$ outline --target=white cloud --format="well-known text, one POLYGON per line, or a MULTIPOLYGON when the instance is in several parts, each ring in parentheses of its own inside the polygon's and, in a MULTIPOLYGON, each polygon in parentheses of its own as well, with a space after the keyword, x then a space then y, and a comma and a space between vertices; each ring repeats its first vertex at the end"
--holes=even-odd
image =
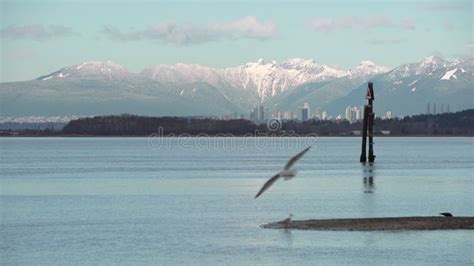
POLYGON ((236 34, 244 36, 248 38, 261 39, 268 39, 273 37, 276 32, 276 24, 270 21, 263 22, 259 22, 257 18, 248 16, 241 19, 226 23, 215 23, 210 25, 210 29, 215 32, 236 34))
POLYGON ((313 19, 310 23, 310 27, 316 31, 329 32, 339 30, 354 29, 358 30, 365 31, 377 28, 390 28, 411 29, 415 29, 416 25, 415 20, 411 18, 403 18, 400 22, 396 22, 392 21, 389 17, 383 16, 371 16, 365 17, 351 16, 346 17, 320 18, 313 19))
POLYGON ((194 44, 201 43, 224 40, 240 39, 245 38, 250 39, 265 40, 273 38, 276 33, 276 24, 270 21, 260 21, 254 17, 249 16, 234 21, 226 22, 216 22, 205 25, 199 25, 187 23, 177 23, 173 21, 164 21, 154 26, 150 26, 142 30, 135 30, 123 32, 116 28, 111 26, 106 26, 100 31, 110 39, 124 41, 131 41, 147 39, 152 40, 158 40, 167 43, 182 45, 194 44))
POLYGON ((46 26, 38 24, 32 24, 28 25, 12 25, 2 28, 0 31, 2 38, 19 39, 26 39, 40 41, 61 37, 65 37, 75 35, 71 28, 60 25, 54 25, 46 26))

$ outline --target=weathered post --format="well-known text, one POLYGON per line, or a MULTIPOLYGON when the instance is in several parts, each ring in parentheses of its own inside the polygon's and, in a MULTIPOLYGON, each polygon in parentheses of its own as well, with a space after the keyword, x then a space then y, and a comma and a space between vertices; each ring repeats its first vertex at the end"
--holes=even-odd
POLYGON ((366 154, 366 140, 368 134, 369 142, 369 154, 368 158, 370 163, 374 163, 375 157, 373 147, 374 142, 373 141, 373 126, 374 122, 373 103, 374 98, 373 83, 369 81, 366 96, 367 101, 368 99, 368 104, 364 108, 363 130, 362 133, 362 149, 361 153, 360 162, 364 163, 367 161, 366 154))
POLYGON ((368 129, 369 145, 369 156, 368 154, 369 163, 373 163, 375 159, 374 151, 373 146, 374 145, 373 138, 373 132, 374 116, 375 116, 373 112, 369 113, 368 129))
POLYGON ((364 106, 363 126, 362 135, 362 143, 360 161, 361 163, 365 163, 367 159, 366 156, 366 148, 367 130, 368 111, 368 110, 367 106, 364 106))

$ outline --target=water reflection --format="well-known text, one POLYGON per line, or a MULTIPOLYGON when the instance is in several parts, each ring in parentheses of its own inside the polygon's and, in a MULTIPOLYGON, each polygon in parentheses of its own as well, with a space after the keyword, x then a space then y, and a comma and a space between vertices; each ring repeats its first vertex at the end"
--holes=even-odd
POLYGON ((293 245, 293 240, 292 231, 289 229, 285 229, 283 230, 277 230, 281 232, 282 232, 282 237, 286 242, 288 246, 288 248, 291 248, 293 245))
POLYGON ((375 191, 375 185, 374 181, 375 177, 375 165, 372 163, 364 163, 363 165, 362 163, 363 179, 363 184, 364 188, 363 192, 366 193, 374 193, 375 191))
POLYGON ((374 217, 374 210, 376 202, 375 193, 375 167, 373 163, 362 163, 363 191, 362 197, 363 201, 361 212, 363 217, 374 217))

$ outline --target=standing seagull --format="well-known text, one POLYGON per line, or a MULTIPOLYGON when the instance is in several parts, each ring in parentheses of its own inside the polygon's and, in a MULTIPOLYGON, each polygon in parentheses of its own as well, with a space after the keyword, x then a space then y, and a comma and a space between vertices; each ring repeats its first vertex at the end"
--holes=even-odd
POLYGON ((272 177, 267 181, 256 195, 255 198, 257 198, 266 190, 276 181, 281 177, 283 177, 285 181, 286 180, 290 180, 292 178, 296 175, 296 170, 295 168, 291 168, 307 151, 312 147, 310 146, 304 150, 293 157, 289 160, 285 166, 282 171, 272 177))
POLYGON ((288 217, 288 218, 285 219, 278 222, 278 223, 283 224, 283 227, 286 228, 290 228, 290 226, 292 222, 292 220, 293 214, 290 213, 288 217))

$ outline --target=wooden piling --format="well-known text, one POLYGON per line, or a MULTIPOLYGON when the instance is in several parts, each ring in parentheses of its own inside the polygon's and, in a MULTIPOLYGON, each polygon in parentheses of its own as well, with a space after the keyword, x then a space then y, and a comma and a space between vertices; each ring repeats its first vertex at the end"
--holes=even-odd
POLYGON ((368 104, 364 106, 363 130, 362 133, 362 146, 360 160, 361 163, 365 163, 367 161, 366 152, 367 140, 367 136, 369 139, 369 153, 368 160, 369 158, 369 163, 373 163, 375 159, 374 151, 373 147, 374 143, 373 138, 373 127, 375 115, 373 112, 373 102, 374 98, 373 83, 369 81, 366 96, 367 101, 368 99, 368 104))
POLYGON ((375 159, 374 151, 373 147, 374 143, 373 138, 373 133, 374 115, 375 117, 374 113, 369 113, 368 125, 368 129, 369 147, 369 156, 368 154, 369 163, 373 163, 375 159))
POLYGON ((366 152, 366 148, 367 130, 368 110, 367 106, 364 106, 363 128, 362 133, 362 145, 361 150, 360 161, 361 163, 365 163, 367 161, 366 152))

